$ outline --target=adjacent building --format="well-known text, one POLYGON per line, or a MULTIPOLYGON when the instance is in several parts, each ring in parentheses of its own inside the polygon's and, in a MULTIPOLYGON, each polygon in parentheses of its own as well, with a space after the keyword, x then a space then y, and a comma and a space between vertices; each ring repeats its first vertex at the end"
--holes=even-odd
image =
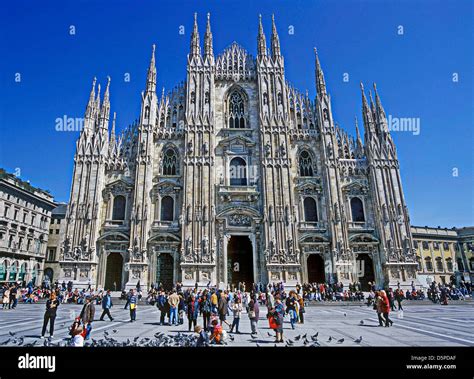
POLYGON ((39 285, 43 278, 43 270, 49 235, 49 228, 52 210, 56 207, 52 197, 48 192, 32 186, 28 183, 0 169, 0 282, 32 282, 39 285))
POLYGON ((63 203, 59 203, 52 211, 51 217, 51 221, 49 229, 49 237, 47 247, 47 251, 44 268, 44 278, 49 280, 51 284, 53 283, 58 279, 60 271, 59 259, 60 247, 64 233, 64 227, 67 208, 67 204, 63 203))

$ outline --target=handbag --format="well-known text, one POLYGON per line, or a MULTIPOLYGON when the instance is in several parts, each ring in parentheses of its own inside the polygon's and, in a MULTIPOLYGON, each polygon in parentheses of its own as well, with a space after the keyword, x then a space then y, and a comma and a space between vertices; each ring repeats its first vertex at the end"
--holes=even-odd
POLYGON ((249 318, 255 318, 256 316, 256 312, 252 310, 250 310, 248 314, 249 318))
POLYGON ((130 305, 130 309, 133 310, 136 308, 136 304, 135 303, 131 303, 130 305))

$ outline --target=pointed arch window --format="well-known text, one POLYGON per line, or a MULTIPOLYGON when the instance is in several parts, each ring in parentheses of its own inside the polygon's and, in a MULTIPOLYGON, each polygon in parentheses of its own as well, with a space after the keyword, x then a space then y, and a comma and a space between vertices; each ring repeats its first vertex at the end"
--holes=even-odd
POLYGON ((163 175, 179 175, 179 171, 178 156, 176 152, 173 148, 169 147, 171 148, 166 149, 166 150, 163 157, 162 165, 162 169, 163 175))
POLYGON ((239 157, 231 159, 230 166, 230 185, 241 186, 247 186, 247 169, 245 160, 239 157))
POLYGON ((114 197, 113 206, 112 219, 115 220, 124 220, 125 218, 125 214, 126 200, 124 196, 120 195, 114 197))
POLYGON ((304 200, 304 211, 305 221, 308 222, 316 222, 318 221, 316 200, 312 197, 306 197, 304 200))
POLYGON ((235 91, 230 94, 229 99, 229 128, 246 128, 245 113, 245 104, 244 99, 242 95, 239 91, 235 91))
POLYGON ((174 219, 174 199, 170 196, 164 196, 161 201, 161 221, 173 221, 174 219))
POLYGON ((364 210, 362 200, 358 197, 353 197, 350 202, 351 207, 352 219, 353 222, 364 222, 365 220, 364 210))
POLYGON ((300 154, 299 159, 299 172, 300 176, 308 177, 309 176, 313 176, 313 162, 310 154, 307 150, 303 150, 300 154))

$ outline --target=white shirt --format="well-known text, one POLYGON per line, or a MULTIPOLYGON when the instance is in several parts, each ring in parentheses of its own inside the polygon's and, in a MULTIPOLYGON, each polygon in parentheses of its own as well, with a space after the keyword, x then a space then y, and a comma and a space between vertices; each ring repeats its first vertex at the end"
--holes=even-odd
POLYGON ((80 334, 73 337, 72 346, 77 347, 83 347, 84 345, 84 337, 80 334))

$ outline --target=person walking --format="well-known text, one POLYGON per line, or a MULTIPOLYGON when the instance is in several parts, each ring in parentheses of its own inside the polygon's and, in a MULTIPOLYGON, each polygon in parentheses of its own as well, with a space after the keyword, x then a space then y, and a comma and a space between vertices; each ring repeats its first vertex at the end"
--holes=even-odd
POLYGON ((3 306, 2 309, 7 309, 9 304, 10 294, 10 290, 8 286, 6 286, 3 293, 3 297, 2 302, 3 306))
POLYGON ((15 283, 11 288, 10 291, 10 296, 9 309, 15 309, 17 305, 18 299, 17 301, 18 288, 18 284, 15 283))
POLYGON ((231 334, 233 332, 234 326, 236 329, 236 333, 240 335, 239 328, 240 319, 243 308, 241 301, 239 297, 236 297, 231 307, 233 314, 233 322, 230 331, 231 334))
POLYGON ((289 314, 290 320, 290 322, 292 329, 295 329, 295 325, 297 321, 297 313, 296 309, 297 305, 296 294, 294 291, 290 291, 289 296, 286 300, 286 313, 289 314))
POLYGON ((104 321, 104 317, 106 314, 109 318, 111 322, 112 321, 114 320, 110 313, 110 310, 113 305, 112 303, 111 294, 110 290, 107 290, 107 291, 101 302, 103 311, 101 317, 100 316, 100 321, 104 321))
POLYGON ((200 306, 200 311, 202 315, 203 319, 203 327, 205 331, 207 331, 210 325, 211 307, 211 302, 209 298, 208 299, 208 295, 207 291, 204 291, 204 292, 201 296, 199 304, 200 306))
POLYGON ((224 292, 223 291, 220 295, 218 302, 218 309, 219 319, 221 323, 221 326, 224 322, 230 329, 231 325, 226 321, 226 317, 228 305, 226 297, 224 292))
POLYGON ((297 295, 297 300, 299 307, 298 306, 299 322, 300 324, 304 324, 304 318, 305 308, 304 299, 301 295, 297 295))
POLYGON ((285 312, 284 306, 280 298, 280 294, 276 294, 274 302, 274 308, 271 309, 269 313, 270 317, 270 327, 275 330, 276 337, 275 343, 283 343, 283 320, 285 312))
POLYGON ((379 326, 384 326, 384 321, 385 321, 382 316, 383 311, 382 306, 382 304, 383 300, 379 291, 375 291, 375 297, 374 302, 373 309, 376 310, 377 316, 378 316, 379 326))
POLYGON ((79 316, 82 321, 83 324, 86 332, 85 335, 85 340, 89 339, 92 328, 92 323, 94 319, 95 311, 95 307, 93 303, 92 304, 92 299, 90 295, 86 296, 86 301, 81 311, 80 316, 79 316))
POLYGON ((249 307, 248 314, 250 321, 251 329, 251 333, 252 335, 257 334, 257 325, 259 318, 259 308, 258 301, 254 298, 252 298, 249 303, 249 307))
POLYGON ((50 296, 46 303, 46 310, 44 316, 44 320, 42 330, 41 338, 44 338, 48 324, 49 323, 50 338, 54 338, 54 325, 56 316, 56 312, 59 305, 60 304, 56 297, 56 295, 53 291, 50 296))
POLYGON ((156 303, 158 308, 160 311, 160 321, 159 325, 164 325, 165 323, 165 318, 167 313, 165 307, 166 309, 167 300, 165 292, 162 290, 160 290, 160 292, 158 296, 157 301, 156 303))
POLYGON ((188 331, 191 331, 193 325, 195 329, 197 325, 197 321, 199 310, 199 303, 194 293, 191 293, 188 299, 187 304, 187 309, 188 327, 188 331))
POLYGON ((402 304, 403 298, 404 300, 403 290, 399 289, 397 289, 395 293, 395 298, 397 302, 398 309, 399 311, 403 311, 402 304))
POLYGON ((130 297, 131 297, 133 293, 133 289, 130 289, 126 299, 127 299, 125 304, 124 309, 130 308, 129 307, 130 301, 130 297))
POLYGON ((168 303, 170 307, 170 312, 169 321, 170 325, 175 324, 173 325, 178 326, 178 307, 180 300, 179 296, 177 295, 176 290, 173 290, 172 294, 170 295, 168 299, 168 303))
POLYGON ((136 313, 138 301, 138 297, 135 292, 136 291, 132 289, 131 291, 131 295, 129 299, 130 320, 130 322, 132 322, 136 321, 136 313))
POLYGON ((393 323, 393 321, 389 318, 390 308, 391 310, 390 303, 390 302, 386 293, 383 289, 380 293, 382 301, 381 302, 381 308, 385 322, 385 327, 390 327, 393 323))

